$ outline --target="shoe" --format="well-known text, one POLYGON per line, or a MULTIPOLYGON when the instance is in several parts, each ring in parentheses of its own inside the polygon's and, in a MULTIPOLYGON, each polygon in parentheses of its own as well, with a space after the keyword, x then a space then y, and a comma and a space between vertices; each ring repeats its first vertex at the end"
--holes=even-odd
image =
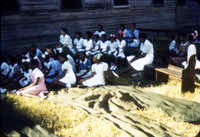
POLYGON ((136 73, 135 73, 131 75, 132 78, 142 76, 142 73, 140 72, 136 73))

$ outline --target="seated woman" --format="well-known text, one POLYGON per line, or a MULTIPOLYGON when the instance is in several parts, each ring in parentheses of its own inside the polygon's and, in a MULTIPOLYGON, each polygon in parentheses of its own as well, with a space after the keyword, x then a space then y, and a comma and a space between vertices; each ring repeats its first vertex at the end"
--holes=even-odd
POLYGON ((92 72, 90 76, 87 78, 80 81, 83 86, 88 87, 101 86, 106 84, 105 80, 106 78, 106 73, 104 73, 108 71, 108 64, 104 62, 101 62, 101 60, 102 54, 98 54, 94 56, 93 60, 94 64, 92 65, 91 72, 92 72))
POLYGON ((30 76, 32 81, 33 82, 29 85, 21 89, 16 92, 17 95, 21 95, 30 97, 34 97, 39 96, 41 101, 46 98, 45 94, 48 93, 45 82, 44 74, 43 73, 38 67, 39 65, 37 61, 35 60, 34 59, 31 63, 31 69, 34 71, 32 71, 30 76))
POLYGON ((146 34, 142 33, 140 35, 140 41, 141 43, 140 48, 140 52, 141 52, 140 56, 136 57, 132 58, 134 59, 127 58, 127 59, 129 63, 132 67, 134 70, 139 71, 143 71, 145 66, 153 63, 154 57, 154 50, 153 45, 147 38, 146 34))
POLYGON ((169 45, 169 50, 170 56, 177 56, 179 53, 179 48, 177 48, 177 38, 174 36, 172 36, 170 40, 171 40, 170 44, 169 45))
POLYGON ((90 59, 86 57, 85 53, 83 52, 82 51, 79 55, 79 59, 77 59, 76 63, 77 61, 77 69, 78 73, 76 73, 77 77, 82 78, 86 78, 89 74, 90 76, 91 71, 90 70, 92 64, 90 59))
POLYGON ((64 54, 60 54, 58 57, 59 61, 62 65, 62 75, 58 78, 57 79, 54 83, 56 85, 58 85, 65 88, 71 88, 73 84, 74 86, 76 83, 76 78, 75 74, 73 70, 73 68, 70 62, 66 59, 66 55, 64 54))

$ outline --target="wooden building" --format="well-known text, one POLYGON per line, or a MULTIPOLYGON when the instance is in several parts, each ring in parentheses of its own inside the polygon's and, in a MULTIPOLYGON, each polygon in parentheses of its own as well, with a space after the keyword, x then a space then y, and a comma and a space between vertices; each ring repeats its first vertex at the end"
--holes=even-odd
POLYGON ((103 24, 106 31, 109 32, 116 32, 120 24, 129 24, 135 22, 139 28, 156 29, 177 29, 185 26, 198 25, 200 24, 200 4, 195 0, 5 0, 2 4, 2 11, 3 15, 1 17, 1 50, 6 55, 8 50, 11 53, 15 53, 15 51, 23 48, 24 47, 28 47, 33 43, 40 47, 54 46, 57 40, 60 28, 65 26, 69 31, 72 35, 76 31, 86 32, 88 30, 95 31, 98 24, 103 24))

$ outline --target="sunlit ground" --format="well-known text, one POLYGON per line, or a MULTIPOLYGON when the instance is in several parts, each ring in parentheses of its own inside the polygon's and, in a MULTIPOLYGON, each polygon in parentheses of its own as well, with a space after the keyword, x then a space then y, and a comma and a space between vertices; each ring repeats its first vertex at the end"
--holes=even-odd
MULTIPOLYGON (((38 124, 52 132, 56 135, 64 137, 125 137, 123 132, 119 129, 112 123, 108 121, 103 118, 90 115, 83 110, 74 107, 69 105, 64 105, 47 100, 40 102, 38 98, 30 98, 18 96, 12 94, 8 94, 6 98, 14 105, 17 110, 26 114, 27 116, 38 124)), ((187 137, 195 137, 199 133, 200 129, 200 125, 195 125, 184 122, 177 122, 175 121, 161 110, 154 108, 156 109, 143 110, 143 111, 139 110, 135 110, 134 114, 135 113, 144 117, 148 119, 151 119, 166 126, 176 133, 183 135, 187 137)), ((180 84, 175 81, 171 81, 166 84, 161 84, 163 85, 152 87, 154 86, 144 88, 136 87, 138 89, 147 92, 151 91, 160 94, 174 98, 178 98, 193 101, 199 102, 200 94, 200 89, 196 87, 195 93, 188 93, 184 94, 184 95, 180 93, 180 84)), ((77 88, 69 90, 76 92, 77 88)), ((98 88, 101 90, 101 87, 98 88)))

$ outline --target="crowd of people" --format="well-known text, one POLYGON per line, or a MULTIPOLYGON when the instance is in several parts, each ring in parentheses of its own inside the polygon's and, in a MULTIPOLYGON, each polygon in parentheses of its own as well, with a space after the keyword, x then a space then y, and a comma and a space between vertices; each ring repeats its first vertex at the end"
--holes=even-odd
MULTIPOLYGON (((73 38, 69 35, 67 29, 63 28, 61 29, 61 33, 58 40, 58 44, 54 47, 45 49, 37 47, 34 44, 30 49, 26 49, 23 54, 21 54, 15 57, 10 56, 1 58, 0 61, 0 93, 6 93, 7 91, 21 95, 32 97, 39 96, 41 100, 45 99, 49 88, 70 88, 79 85, 85 87, 101 86, 106 84, 107 74, 109 71, 114 76, 118 78, 121 72, 119 71, 122 67, 127 68, 131 67, 132 71, 137 73, 143 71, 146 65, 152 64, 154 60, 154 46, 147 37, 146 34, 142 33, 136 28, 136 24, 132 23, 129 27, 120 24, 120 30, 116 33, 107 34, 104 30, 102 25, 98 25, 98 30, 94 32, 86 32, 84 37, 81 32, 76 32, 73 38)), ((187 65, 187 59, 185 58, 179 62, 178 58, 183 56, 185 57, 195 54, 196 49, 193 43, 199 43, 198 31, 194 31, 191 39, 190 34, 188 41, 180 44, 183 46, 177 46, 177 39, 173 36, 169 48, 172 63, 178 63, 186 61, 183 65, 187 65), (186 47, 183 54, 180 47, 186 47)))

